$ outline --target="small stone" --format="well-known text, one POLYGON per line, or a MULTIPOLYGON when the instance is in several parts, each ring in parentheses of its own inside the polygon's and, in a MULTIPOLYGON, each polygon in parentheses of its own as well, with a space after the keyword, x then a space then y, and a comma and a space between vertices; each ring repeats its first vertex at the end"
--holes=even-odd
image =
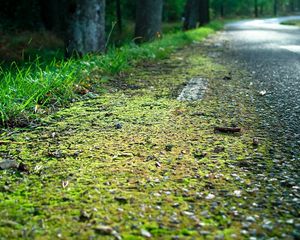
POLYGON ((241 197, 242 193, 241 190, 236 190, 233 192, 234 196, 239 197, 241 197))
POLYGON ((0 168, 1 170, 12 169, 17 169, 19 165, 18 165, 17 161, 10 159, 5 159, 1 161, 0 162, 0 168))
POLYGON ((206 209, 205 211, 203 211, 199 214, 202 214, 200 215, 207 218, 211 217, 209 215, 209 213, 206 209))
POLYGON ((150 232, 144 229, 141 229, 141 235, 146 238, 151 238, 152 236, 150 232))
POLYGON ((272 231, 273 229, 273 225, 269 222, 265 222, 262 226, 263 228, 269 231, 272 231))
POLYGON ((259 145, 259 141, 258 138, 253 138, 252 143, 253 146, 256 147, 259 145))
POLYGON ((225 238, 226 237, 222 234, 215 236, 214 240, 224 240, 225 238))
POLYGON ((285 222, 289 224, 294 224, 294 219, 289 219, 285 222))
POLYGON ((261 96, 265 96, 267 93, 267 91, 265 90, 263 90, 259 92, 260 97, 261 96))
POLYGON ((192 212, 187 211, 183 211, 182 214, 188 216, 193 216, 196 215, 192 212))
POLYGON ((246 221, 250 222, 254 222, 257 220, 255 218, 251 216, 247 216, 246 219, 246 221))
POLYGON ((253 223, 249 222, 243 222, 241 223, 242 225, 243 230, 244 229, 248 229, 251 225, 253 223))
POLYGON ((252 236, 252 237, 249 238, 249 240, 257 240, 257 238, 252 236))
POLYGON ((109 226, 99 225, 94 228, 95 232, 99 233, 97 234, 106 235, 110 235, 114 232, 113 228, 109 226))
POLYGON ((239 232, 243 235, 248 235, 249 234, 247 230, 242 230, 239 232))
POLYGON ((180 222, 176 216, 171 216, 170 218, 170 222, 174 224, 180 224, 180 222))
POLYGON ((173 208, 177 208, 181 205, 179 203, 175 203, 173 204, 172 205, 173 208))
POLYGON ((207 200, 211 200, 215 198, 215 195, 213 194, 209 194, 204 198, 207 200))
POLYGON ((122 129, 123 127, 124 126, 120 123, 116 123, 115 125, 115 129, 122 129))
POLYGON ((200 231, 200 234, 205 236, 210 234, 210 232, 208 231, 200 231))

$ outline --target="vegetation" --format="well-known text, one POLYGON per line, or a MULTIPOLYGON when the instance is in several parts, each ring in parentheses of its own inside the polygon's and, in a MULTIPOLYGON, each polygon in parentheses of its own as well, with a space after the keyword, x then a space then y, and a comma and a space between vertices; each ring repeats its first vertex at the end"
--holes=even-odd
POLYGON ((298 26, 300 27, 300 20, 298 21, 290 21, 282 22, 283 25, 298 26))
MULTIPOLYGON (((135 8, 143 8, 130 1, 107 1, 106 6, 106 21, 102 18, 100 25, 105 24, 107 43, 104 42, 104 28, 100 26, 94 35, 84 33, 89 27, 75 30, 74 26, 85 25, 80 23, 85 13, 77 19, 73 17, 73 11, 69 18, 72 22, 64 20, 64 15, 68 16, 66 6, 69 2, 53 0, 42 3, 36 0, 31 0, 30 6, 27 1, 19 0, 17 5, 6 1, 2 3, 1 17, 3 21, 0 28, 4 33, 1 41, 0 56, 2 60, 2 66, 0 72, 1 81, 0 100, 0 120, 2 125, 23 125, 42 114, 46 114, 78 97, 75 93, 86 93, 93 90, 92 88, 95 84, 100 85, 114 74, 119 74, 142 59, 157 59, 166 57, 175 49, 193 41, 195 37, 188 33, 164 34, 175 30, 180 31, 184 25, 179 22, 185 15, 185 29, 191 29, 209 22, 210 12, 212 17, 225 16, 231 17, 233 13, 239 16, 246 15, 253 15, 254 8, 260 7, 259 15, 270 14, 275 2, 268 0, 261 0, 256 2, 257 6, 247 1, 240 1, 230 0, 224 1, 212 0, 202 5, 195 0, 190 1, 180 0, 173 1, 165 0, 163 14, 160 7, 157 12, 149 10, 153 9, 150 4, 146 12, 149 16, 162 15, 162 19, 158 18, 155 23, 149 18, 149 25, 146 30, 138 26, 145 26, 144 14, 135 18, 135 8), (67 60, 62 57, 66 51, 68 57, 73 54, 84 55, 89 52, 97 52, 104 49, 104 43, 108 47, 105 54, 96 55, 88 54, 81 59, 74 56, 67 60), (157 42, 140 46, 136 45, 133 41, 141 38, 143 34, 146 41, 158 38, 157 42), (76 32, 82 32, 82 36, 89 35, 91 39, 87 42, 77 36, 76 32), (99 82, 89 80, 89 74, 93 75, 96 71, 99 82), (161 20, 169 22, 163 24, 163 32, 159 30, 161 20), (137 24, 136 33, 134 38, 134 20, 137 24), (147 36, 149 28, 153 28, 151 34, 147 36), (68 25, 70 31, 65 31, 68 25), (249 9, 249 5, 254 7, 249 9), (196 11, 191 15, 191 11, 196 11), (171 28, 167 26, 176 26, 171 28), (16 9, 12 10, 15 5, 16 9)), ((282 1, 276 3, 280 11, 295 10, 299 8, 299 3, 295 1, 282 1)), ((90 4, 91 8, 85 8, 87 15, 92 16, 98 2, 94 1, 92 6, 91 2, 82 0, 81 7, 85 4, 90 4)), ((209 31, 205 28, 200 30, 206 35, 209 31)), ((104 4, 102 0, 100 10, 104 11, 104 4)), ((211 25, 207 27, 216 30, 216 25, 211 25)), ((105 13, 101 12, 101 17, 105 13)))
MULTIPOLYGON (((266 231, 263 227, 267 218, 273 220, 272 215, 278 209, 271 206, 252 210, 250 206, 271 193, 262 191, 256 192, 255 187, 269 186, 269 182, 256 179, 259 172, 255 171, 255 177, 251 176, 252 171, 240 171, 240 166, 262 164, 268 169, 272 163, 268 156, 268 140, 266 139, 256 148, 252 147, 253 130, 257 128, 257 117, 249 102, 240 98, 246 93, 250 95, 249 82, 242 84, 236 80, 243 79, 246 75, 229 67, 216 64, 201 54, 204 50, 199 42, 175 52, 163 61, 141 62, 126 74, 110 82, 108 88, 109 92, 97 98, 75 103, 70 107, 43 119, 41 126, 31 131, 5 137, 0 147, 1 153, 20 158, 27 169, 13 174, 11 170, 2 171, 0 198, 0 237, 12 239, 53 239, 57 238, 68 239, 146 239, 150 236, 154 239, 165 239, 180 238, 184 239, 247 238, 243 230, 245 222, 258 238, 279 237, 293 228, 285 222, 291 218, 289 214, 280 212, 280 223, 272 230, 266 231), (210 90, 203 101, 192 102, 175 100, 179 90, 187 80, 200 74, 210 80, 210 90), (217 134, 212 131, 216 124, 239 125, 246 130, 241 134, 217 134), (230 75, 232 81, 220 81, 219 78, 230 75)), ((137 49, 127 48, 134 54, 136 50, 151 54, 154 48, 170 46, 170 42, 180 45, 193 39, 197 40, 213 30, 207 28, 170 36, 169 40, 159 41, 137 49)), ((279 181, 275 189, 280 191, 281 187, 279 181)))
MULTIPOLYGON (((286 181, 286 170, 297 169, 287 164, 288 153, 282 153, 280 144, 273 143, 264 127, 260 127, 254 99, 270 94, 262 89, 257 90, 247 72, 207 56, 210 40, 202 41, 223 26, 223 18, 256 17, 294 12, 300 9, 300 0, 150 0, 111 0, 17 0, 13 2, 0 0, 0 64, 0 239, 178 239, 234 239, 299 238, 297 213, 296 180, 286 181), (202 101, 187 101, 178 98, 179 93, 191 79, 201 83, 206 90, 202 101), (284 201, 284 194, 290 196, 284 201)), ((225 46, 209 52, 216 59, 225 46)))
POLYGON ((141 45, 140 46, 133 43, 125 45, 117 49, 113 47, 109 49, 105 55, 88 55, 81 59, 55 60, 48 64, 44 64, 38 60, 20 67, 13 63, 11 67, 1 70, 2 82, 1 80, 0 96, 1 100, 0 107, 1 118, 2 124, 25 124, 34 117, 37 117, 36 113, 45 114, 51 112, 58 106, 68 103, 72 99, 77 97, 73 93, 85 94, 93 90, 94 84, 99 85, 111 76, 123 72, 138 62, 145 59, 150 60, 166 58, 172 52, 193 41, 197 41, 202 39, 214 31, 220 29, 222 25, 218 21, 206 27, 190 32, 180 32, 166 35, 161 39, 155 42, 141 45))

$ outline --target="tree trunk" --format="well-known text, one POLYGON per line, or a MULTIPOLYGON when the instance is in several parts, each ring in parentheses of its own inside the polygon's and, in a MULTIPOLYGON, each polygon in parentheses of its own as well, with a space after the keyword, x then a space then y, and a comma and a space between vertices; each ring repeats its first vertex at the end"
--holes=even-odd
POLYGON ((200 0, 200 5, 199 16, 199 20, 200 26, 202 26, 209 23, 210 21, 210 1, 208 0, 200 0))
POLYGON ((262 17, 264 14, 264 5, 262 4, 261 3, 259 12, 262 17))
POLYGON ((116 9, 117 21, 117 25, 120 33, 122 33, 122 16, 121 5, 120 0, 116 0, 116 9))
POLYGON ((225 14, 225 9, 224 4, 225 3, 221 2, 220 9, 220 14, 221 18, 224 18, 225 14))
POLYGON ((186 30, 193 29, 197 27, 197 23, 199 19, 199 0, 187 0, 187 2, 185 8, 185 17, 183 29, 186 30))
POLYGON ((162 13, 163 7, 163 0, 137 0, 136 12, 136 16, 135 37, 137 42, 142 42, 149 41, 153 40, 159 36, 160 36, 161 32, 162 13))
POLYGON ((66 56, 68 57, 74 54, 81 56, 87 54, 87 53, 100 52, 104 51, 105 47, 105 0, 75 0, 73 4, 69 2, 69 11, 70 15, 68 27, 68 32, 67 37, 65 41, 66 49, 66 56))
POLYGON ((293 12, 291 13, 295 12, 295 1, 294 0, 290 0, 289 2, 290 12, 293 12))
POLYGON ((276 16, 277 16, 278 8, 278 1, 276 0, 272 0, 274 1, 273 4, 273 15, 276 16))
POLYGON ((258 4, 257 0, 254 0, 254 12, 255 18, 258 18, 258 4))

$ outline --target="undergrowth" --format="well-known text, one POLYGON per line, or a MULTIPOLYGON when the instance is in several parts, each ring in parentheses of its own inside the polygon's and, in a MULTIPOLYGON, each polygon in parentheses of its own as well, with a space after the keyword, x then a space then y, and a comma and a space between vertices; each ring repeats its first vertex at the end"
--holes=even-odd
POLYGON ((300 27, 300 20, 290 20, 292 21, 287 21, 280 23, 283 25, 296 26, 300 27))
POLYGON ((20 67, 13 63, 8 69, 0 69, 0 119, 1 125, 19 125, 26 124, 41 114, 46 114, 58 106, 62 106, 70 102, 76 96, 76 92, 83 94, 90 92, 88 88, 90 79, 89 73, 96 71, 99 79, 119 74, 134 66, 138 61, 163 59, 169 56, 175 50, 189 44, 194 41, 199 41, 215 31, 220 29, 222 26, 218 21, 205 27, 190 31, 173 33, 164 35, 164 37, 153 42, 141 45, 137 45, 132 42, 119 48, 110 48, 105 55, 90 55, 86 56, 82 59, 71 59, 58 61, 54 59, 51 63, 46 65, 38 60, 20 67), (85 88, 85 91, 77 90, 85 88))

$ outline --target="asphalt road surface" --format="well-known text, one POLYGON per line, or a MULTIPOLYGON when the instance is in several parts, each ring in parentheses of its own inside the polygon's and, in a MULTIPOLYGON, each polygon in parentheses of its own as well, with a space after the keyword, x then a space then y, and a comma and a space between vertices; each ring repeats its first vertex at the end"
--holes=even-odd
POLYGON ((257 109, 263 120, 262 124, 273 136, 278 138, 285 146, 285 150, 292 154, 295 158, 299 158, 300 148, 300 27, 282 25, 279 23, 289 20, 300 20, 300 16, 285 17, 261 20, 250 20, 233 23, 226 25, 226 31, 222 34, 229 44, 226 54, 238 64, 244 67, 251 73, 253 84, 257 90, 261 97, 256 97, 255 102, 257 109))

